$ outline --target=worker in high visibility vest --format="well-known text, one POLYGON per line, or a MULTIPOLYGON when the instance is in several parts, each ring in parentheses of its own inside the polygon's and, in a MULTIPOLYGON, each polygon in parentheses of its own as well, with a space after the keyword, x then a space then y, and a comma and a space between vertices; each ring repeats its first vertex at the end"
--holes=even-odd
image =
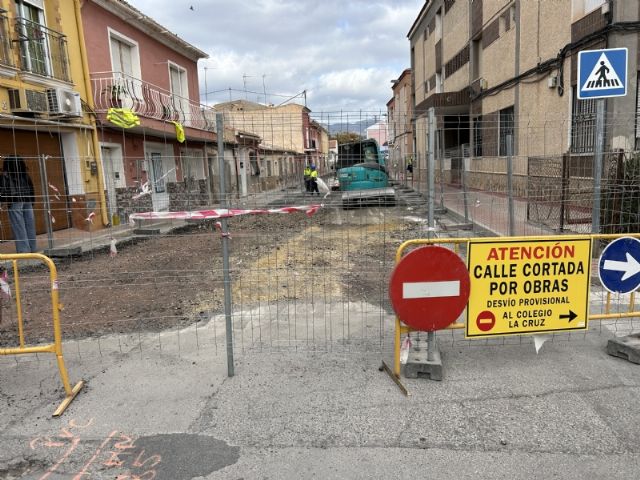
POLYGON ((312 164, 311 166, 310 181, 310 191, 313 196, 314 191, 319 197, 319 192, 317 180, 318 178, 318 173, 316 169, 316 166, 312 164))
POLYGON ((311 192, 311 174, 312 172, 311 165, 307 164, 304 169, 303 174, 304 181, 305 187, 305 192, 311 192))

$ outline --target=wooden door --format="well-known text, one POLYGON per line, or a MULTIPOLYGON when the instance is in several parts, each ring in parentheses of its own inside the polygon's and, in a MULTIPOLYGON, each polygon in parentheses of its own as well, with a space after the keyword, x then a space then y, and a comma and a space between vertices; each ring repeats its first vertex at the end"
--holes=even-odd
MULTIPOLYGON (((42 184, 42 175, 39 158, 43 155, 48 156, 45 162, 47 173, 49 197, 54 230, 66 229, 70 227, 68 211, 68 199, 66 192, 64 169, 64 161, 62 157, 59 134, 44 132, 37 134, 31 131, 9 130, 0 129, 0 156, 5 157, 15 155, 22 157, 26 164, 28 172, 34 185, 35 195, 34 211, 36 222, 36 234, 42 234, 47 233, 45 199, 42 184)), ((0 214, 0 239, 5 240, 13 239, 5 203, 0 214)))

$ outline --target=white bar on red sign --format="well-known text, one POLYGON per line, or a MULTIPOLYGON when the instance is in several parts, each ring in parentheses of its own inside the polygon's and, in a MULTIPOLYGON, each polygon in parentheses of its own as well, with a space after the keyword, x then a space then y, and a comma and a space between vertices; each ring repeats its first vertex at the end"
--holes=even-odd
POLYGON ((455 297, 460 295, 460 281, 438 281, 434 282, 407 282, 403 283, 403 298, 406 299, 427 298, 450 297, 455 297))

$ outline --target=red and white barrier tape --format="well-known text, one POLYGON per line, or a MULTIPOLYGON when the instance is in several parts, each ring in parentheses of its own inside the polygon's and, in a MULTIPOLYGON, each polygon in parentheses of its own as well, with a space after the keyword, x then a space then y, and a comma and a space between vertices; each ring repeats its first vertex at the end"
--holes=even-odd
POLYGON ((292 206, 273 209, 218 209, 194 211, 158 212, 147 212, 131 214, 129 218, 131 222, 138 220, 180 219, 181 220, 200 220, 226 218, 244 215, 271 214, 275 214, 303 212, 309 217, 315 214, 323 206, 320 204, 297 206, 292 206))

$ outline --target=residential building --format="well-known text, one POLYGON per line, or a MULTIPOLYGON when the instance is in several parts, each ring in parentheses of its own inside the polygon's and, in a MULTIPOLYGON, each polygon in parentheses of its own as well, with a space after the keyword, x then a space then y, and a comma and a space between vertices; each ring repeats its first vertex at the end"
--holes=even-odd
MULTIPOLYGON (((87 110, 90 88, 85 74, 86 58, 82 41, 79 0, 0 0, 0 157, 19 156, 24 159, 35 188, 36 200, 34 207, 37 234, 72 228, 87 229, 100 227, 105 216, 101 173, 97 161, 97 145, 93 123, 87 110)), ((0 239, 8 240, 13 237, 5 209, 0 214, 0 239)))
POLYGON ((224 112, 225 128, 232 128, 236 133, 249 132, 261 139, 261 143, 248 151, 249 161, 244 156, 238 164, 238 174, 241 186, 240 194, 245 196, 248 192, 261 191, 276 184, 302 178, 302 172, 305 163, 317 165, 321 174, 326 172, 329 147, 328 131, 324 126, 310 117, 310 111, 307 107, 297 104, 288 104, 279 106, 265 105, 245 100, 236 100, 215 105, 214 109, 218 112, 224 112), (271 169, 266 162, 265 156, 267 152, 271 157, 271 169), (273 178, 281 173, 287 177, 283 179, 273 178), (247 189, 242 188, 246 183, 247 189))
POLYGON ((621 47, 628 48, 628 96, 606 100, 608 124, 606 129, 605 150, 621 149, 627 151, 636 148, 639 132, 636 122, 640 4, 637 0, 498 1, 494 0, 427 0, 409 32, 415 115, 414 132, 416 139, 417 168, 424 171, 426 167, 428 110, 434 108, 437 122, 436 155, 443 160, 441 170, 445 182, 460 184, 462 171, 466 170, 469 187, 498 190, 506 188, 507 155, 513 155, 514 187, 517 194, 524 194, 533 169, 541 165, 547 168, 550 160, 566 162, 571 175, 586 177, 592 176, 595 124, 595 100, 578 100, 576 94, 578 52, 582 50, 621 47))
POLYGON ((366 132, 366 137, 369 139, 375 139, 381 149, 381 150, 385 150, 388 145, 388 126, 387 122, 383 120, 384 121, 379 121, 367 127, 366 132))
POLYGON ((169 31, 161 25, 123 0, 93 0, 82 2, 82 17, 87 49, 91 51, 89 63, 94 109, 97 116, 101 159, 103 165, 110 218, 115 223, 125 220, 129 213, 142 210, 182 210, 210 204, 218 187, 211 174, 215 167, 212 152, 216 151, 215 124, 205 114, 206 107, 200 104, 197 62, 208 55, 169 31), (136 115, 140 124, 123 126, 120 122, 110 120, 111 115, 118 112, 136 115))
POLYGON ((399 174, 406 171, 406 166, 412 159, 414 149, 413 120, 412 73, 411 69, 405 69, 399 77, 393 81, 392 86, 393 96, 387 104, 389 123, 389 162, 394 174, 394 178, 398 178, 399 174))

